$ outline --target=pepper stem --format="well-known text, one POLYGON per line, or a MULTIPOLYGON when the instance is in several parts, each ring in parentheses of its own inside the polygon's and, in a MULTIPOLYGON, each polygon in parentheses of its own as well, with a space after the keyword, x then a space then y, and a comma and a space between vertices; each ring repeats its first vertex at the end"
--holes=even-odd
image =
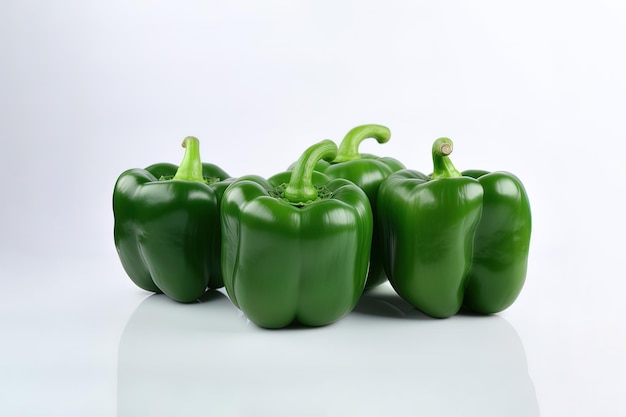
POLYGON ((186 150, 183 159, 174 176, 173 179, 180 180, 204 182, 201 159, 199 149, 199 139, 189 136, 183 140, 182 145, 186 150))
POLYGON ((338 148, 337 156, 334 160, 335 163, 348 161, 361 158, 358 148, 362 141, 368 138, 374 138, 380 143, 385 143, 390 139, 391 133, 387 127, 381 125, 371 124, 366 124, 351 129, 345 136, 338 148))
POLYGON ((284 192, 284 197, 292 203, 304 203, 315 200, 318 196, 318 192, 312 183, 312 177, 315 166, 319 160, 323 159, 327 161, 331 161, 337 156, 337 147, 335 143, 330 140, 326 139, 307 148, 295 164, 294 164, 290 180, 284 192))
POLYGON ((433 170, 432 179, 455 177, 461 176, 461 174, 454 166, 449 156, 453 150, 453 140, 443 137, 438 139, 433 143, 432 152, 432 156, 434 168, 433 170))

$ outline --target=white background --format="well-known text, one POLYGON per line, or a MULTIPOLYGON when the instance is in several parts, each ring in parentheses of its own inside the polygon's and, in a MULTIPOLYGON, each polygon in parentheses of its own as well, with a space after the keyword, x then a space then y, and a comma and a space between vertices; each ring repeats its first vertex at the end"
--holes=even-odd
POLYGON ((0 165, 4 173, 0 204, 0 414, 9 416, 222 415, 416 415, 609 416, 626 415, 626 338, 624 312, 626 290, 623 155, 626 107, 626 5, 621 0, 569 1, 262 1, 8 1, 0 4, 0 165), (360 151, 399 158, 407 167, 429 173, 431 141, 443 135, 455 140, 454 164, 460 169, 509 170, 521 178, 531 199, 534 224, 527 284, 515 305, 497 316, 430 320, 401 302, 387 286, 365 297, 353 313, 329 327, 268 332, 250 325, 220 292, 193 307, 176 304, 137 289, 123 272, 113 245, 111 195, 116 177, 127 168, 181 160, 184 136, 198 136, 204 161, 216 163, 233 176, 252 174, 269 176, 285 169, 309 145, 327 137, 338 142, 350 128, 363 123, 382 123, 393 131, 390 143, 364 142, 360 151))

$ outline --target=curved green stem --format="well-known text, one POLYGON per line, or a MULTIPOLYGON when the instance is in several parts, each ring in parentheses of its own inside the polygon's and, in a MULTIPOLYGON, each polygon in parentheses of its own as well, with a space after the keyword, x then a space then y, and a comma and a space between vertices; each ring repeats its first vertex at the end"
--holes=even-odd
POLYGON ((380 125, 372 124, 368 124, 355 127, 348 132, 340 144, 338 149, 337 156, 333 162, 343 162, 361 158, 358 148, 361 142, 365 139, 370 138, 374 138, 380 143, 385 143, 390 139, 391 133, 387 127, 380 125))
POLYGON ((204 182, 201 159, 199 151, 199 141, 196 137, 189 136, 183 140, 182 145, 186 150, 182 161, 173 179, 182 180, 204 182))
POLYGON ((337 156, 337 147, 335 143, 327 139, 308 147, 294 165, 289 183, 285 190, 284 195, 291 203, 305 203, 316 199, 318 194, 312 183, 312 177, 315 165, 321 159, 331 161, 337 156))
POLYGON ((433 166, 434 164, 432 179, 455 177, 461 176, 461 174, 454 166, 448 155, 452 154, 453 148, 453 140, 443 137, 438 139, 433 143, 432 152, 433 166))

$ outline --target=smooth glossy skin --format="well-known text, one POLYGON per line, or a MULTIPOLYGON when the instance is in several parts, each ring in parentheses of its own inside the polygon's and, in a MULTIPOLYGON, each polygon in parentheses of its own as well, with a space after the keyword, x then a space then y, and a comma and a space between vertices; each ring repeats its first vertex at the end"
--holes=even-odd
POLYGON ((473 236, 481 215, 483 192, 481 185, 474 179, 466 177, 441 178, 432 180, 417 171, 401 170, 391 175, 381 184, 378 195, 379 218, 383 240, 385 268, 391 284, 400 296, 428 315, 439 318, 449 317, 457 313, 463 304, 464 289, 473 254, 473 236))
POLYGON ((354 308, 364 289, 369 258, 373 220, 370 204, 364 192, 349 181, 341 179, 332 180, 320 172, 312 172, 311 184, 324 185, 332 192, 332 197, 299 207, 270 195, 277 186, 291 182, 292 172, 284 172, 266 180, 257 176, 241 177, 225 190, 221 206, 222 240, 222 267, 225 287, 233 303, 240 308, 251 321, 263 328, 281 328, 295 322, 310 326, 327 325, 343 317, 354 308))
MULTIPOLYGON (((400 163, 390 158, 363 158, 335 164, 332 164, 327 168, 323 172, 332 178, 344 178, 354 183, 362 189, 367 195, 371 205, 374 219, 376 219, 378 189, 383 180, 396 171, 400 163)), ((382 256, 383 251, 380 228, 377 220, 374 225, 370 257, 370 263, 367 278, 366 289, 372 288, 381 284, 387 280, 387 276, 384 270, 382 256)))
POLYGON ((142 289, 154 292, 161 292, 152 279, 151 274, 143 259, 138 241, 139 237, 139 231, 136 225, 135 214, 135 191, 146 183, 158 180, 149 172, 142 169, 130 169, 121 174, 115 185, 113 196, 114 228, 114 239, 117 252, 124 269, 133 282, 142 289))
POLYGON ((485 314, 497 313, 509 307, 517 299, 525 282, 530 242, 532 223, 529 200, 524 186, 515 175, 505 172, 488 172, 487 171, 464 171, 463 175, 477 178, 484 190, 483 211, 475 236, 474 254, 465 292, 464 305, 474 311, 485 314))
MULTIPOLYGON (((164 293, 178 302, 192 302, 203 294, 207 287, 216 288, 223 286, 220 267, 221 243, 219 220, 219 200, 230 179, 208 185, 202 182, 182 179, 158 180, 162 176, 169 178, 177 174, 177 167, 172 164, 156 164, 144 169, 130 169, 121 174, 116 183, 113 195, 114 227, 114 239, 117 251, 124 269, 134 283, 145 290, 164 293)), ((211 164, 202 164, 201 171, 204 177, 224 179, 228 174, 211 164)))
POLYGON ((331 162, 320 160, 316 165, 315 170, 322 172, 332 178, 344 178, 354 183, 362 189, 367 195, 371 205, 374 219, 374 225, 366 289, 372 288, 381 284, 387 280, 383 265, 382 255, 383 251, 376 211, 378 189, 382 181, 394 172, 405 168, 403 164, 394 158, 359 153, 358 148, 363 140, 371 138, 375 139, 381 144, 389 141, 391 134, 388 128, 381 125, 369 124, 355 127, 347 133, 340 145, 337 157, 331 162))

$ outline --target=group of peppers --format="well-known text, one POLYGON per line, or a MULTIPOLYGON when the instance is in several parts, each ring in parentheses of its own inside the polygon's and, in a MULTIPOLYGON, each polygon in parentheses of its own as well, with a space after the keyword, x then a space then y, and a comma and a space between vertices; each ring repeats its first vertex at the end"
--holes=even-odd
POLYGON ((396 159, 359 153, 358 148, 363 139, 374 138, 380 143, 388 142, 391 133, 385 126, 369 124, 353 128, 338 146, 328 139, 310 146, 290 168, 267 179, 252 175, 232 178, 216 165, 201 162, 198 139, 191 137, 184 138, 185 155, 180 166, 162 163, 123 172, 116 182, 113 195, 114 239, 121 264, 133 282, 144 290, 162 293, 181 303, 195 302, 208 289, 225 287, 231 301, 253 322, 263 328, 281 328, 296 322, 309 326, 323 326, 341 318, 353 310, 363 292, 388 280, 399 295, 427 315, 441 319, 455 314, 463 307, 483 315, 503 311, 515 301, 525 281, 531 230, 531 213, 526 191, 517 177, 507 172, 457 171, 450 159, 453 143, 449 138, 438 138, 432 146, 433 172, 429 175, 407 169, 396 159))

